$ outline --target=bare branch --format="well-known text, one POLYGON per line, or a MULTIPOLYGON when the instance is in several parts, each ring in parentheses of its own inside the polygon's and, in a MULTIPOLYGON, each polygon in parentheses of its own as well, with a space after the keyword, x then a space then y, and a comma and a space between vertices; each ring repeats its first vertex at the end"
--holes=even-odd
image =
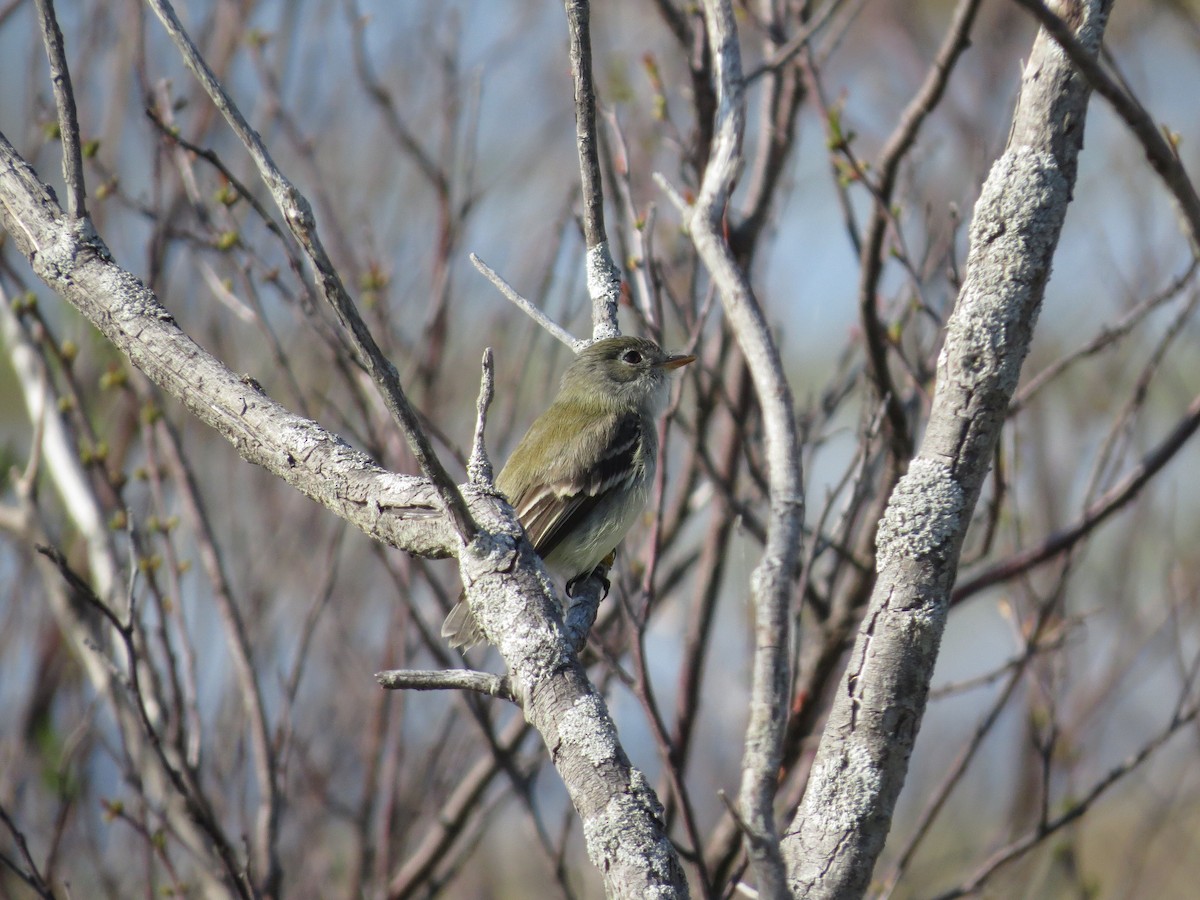
POLYGON ((234 445, 243 459, 263 467, 378 540, 419 555, 443 557, 455 554, 458 542, 447 526, 436 491, 425 479, 393 475, 315 423, 291 413, 265 395, 252 376, 239 377, 183 333, 155 295, 130 273, 116 265, 106 247, 93 231, 65 218, 46 188, 0 134, 0 221, 45 282, 73 305, 151 379, 234 445))
POLYGON ((351 336, 367 370, 381 391, 390 411, 403 432, 421 470, 430 480, 460 539, 465 543, 475 534, 476 526, 460 492, 438 459, 399 381, 395 367, 385 358, 356 308, 327 255, 319 238, 310 204, 277 167, 259 136, 249 125, 201 56, 180 22, 168 0, 148 0, 191 71, 249 152, 289 227, 306 253, 316 275, 323 294, 351 336))
POLYGON ((737 265, 722 228, 729 197, 743 163, 742 142, 745 123, 744 85, 733 11, 728 0, 705 0, 704 9, 714 66, 718 102, 712 147, 694 210, 687 223, 698 252, 718 288, 728 321, 748 365, 763 414, 768 465, 770 515, 764 554, 750 581, 756 615, 752 689, 738 805, 751 833, 750 850, 762 894, 772 898, 786 895, 783 863, 774 816, 774 801, 788 711, 791 579, 799 557, 803 503, 799 445, 790 393, 776 344, 744 271, 737 265))
POLYGON ((969 33, 981 0, 960 0, 952 22, 924 82, 906 109, 883 151, 878 166, 879 173, 873 193, 875 201, 860 254, 859 311, 872 378, 880 399, 886 404, 889 443, 896 460, 907 460, 912 454, 912 435, 903 403, 890 373, 887 359, 889 342, 885 327, 878 316, 878 286, 883 267, 883 246, 888 227, 892 220, 891 206, 896 177, 900 164, 912 148, 921 125, 941 99, 956 61, 969 46, 969 33))
POLYGON ((492 486, 494 481, 492 464, 488 456, 485 444, 485 434, 488 412, 494 396, 494 372, 492 351, 489 346, 483 352, 480 391, 477 403, 477 417, 471 452, 467 468, 469 481, 478 487, 487 488, 492 486))
POLYGON ((592 302, 593 338, 597 340, 618 335, 617 307, 620 295, 620 275, 612 259, 605 230, 603 197, 596 122, 596 100, 592 66, 589 0, 565 0, 569 39, 569 53, 574 82, 576 134, 579 157, 583 198, 583 226, 587 252, 586 267, 588 291, 592 302))
MULTIPOLYGON (((475 514, 485 517, 486 526, 463 548, 442 511, 435 489, 425 480, 391 475, 314 423, 293 415, 266 397, 251 377, 240 379, 184 334, 150 291, 115 263, 95 232, 65 219, 47 189, 7 142, 0 136, 0 221, 41 278, 71 303, 148 376, 231 441, 245 459, 265 467, 372 536, 409 551, 438 557, 459 553, 464 582, 485 599, 472 608, 486 611, 480 622, 504 658, 527 720, 542 734, 588 833, 591 857, 614 895, 640 896, 661 890, 686 897, 686 880, 662 823, 660 805, 641 773, 628 763, 605 704, 566 643, 542 565, 525 540, 510 508, 497 499, 472 493, 475 514)), ((232 858, 212 815, 204 810, 201 821, 217 846, 224 871, 231 872, 232 858)), ((163 761, 164 771, 183 796, 201 804, 205 799, 179 788, 178 772, 163 761)), ((144 707, 138 710, 143 727, 147 721, 144 707)))
POLYGON ((2 805, 0 805, 0 820, 8 830, 27 869, 22 869, 20 865, 5 854, 0 854, 0 861, 5 865, 44 900, 54 900, 55 895, 51 887, 44 879, 31 855, 24 833, 18 828, 2 805))
MULTIPOLYGON (((1025 382, 1014 397, 1009 409, 1009 417, 1013 416, 1022 409, 1047 385, 1081 359, 1094 355, 1127 335, 1150 314, 1178 297, 1200 269, 1200 258, 1194 257, 1186 271, 1172 280, 1164 289, 1138 303, 1117 321, 1106 327, 1091 339, 1070 353, 1059 358, 1025 382)), ((1200 295, 1194 295, 1188 302, 1189 307, 1200 302, 1200 295)))
POLYGON ((472 253, 469 258, 473 264, 501 293, 555 338, 577 353, 587 342, 576 339, 567 331, 547 316, 530 301, 519 294, 500 276, 476 255, 472 253))
MULTIPOLYGON (((813 765, 804 798, 785 841, 791 888, 797 897, 857 896, 866 889, 886 835, 923 713, 965 534, 1027 352, 1077 171, 1089 90, 1045 33, 1039 35, 1027 63, 1008 148, 991 170, 975 210, 966 278, 948 328, 938 367, 937 388, 922 448, 892 493, 877 535, 877 581, 813 765)), ((1080 3, 1080 37, 1093 53, 1099 47, 1107 16, 1102 4, 1080 3)))
POLYGON ((81 219, 87 216, 86 197, 79 124, 62 34, 58 24, 52 0, 36 0, 40 26, 50 65, 51 77, 58 115, 63 171, 68 197, 68 212, 72 219, 81 219))
POLYGON ((1178 731, 1196 721, 1200 714, 1200 705, 1178 710, 1163 730, 1095 783, 1086 793, 1065 810, 996 852, 968 879, 960 886, 937 896, 936 900, 950 900, 975 894, 997 869, 1024 854, 1086 813, 1107 791, 1140 766, 1158 749, 1178 731))
MULTIPOLYGON (((1068 23, 1038 0, 1013 0, 1019 5, 1029 11, 1062 48, 1093 90, 1105 98, 1129 127, 1141 144, 1151 165, 1173 196, 1183 217, 1194 254, 1200 254, 1200 197, 1192 180, 1184 168, 1176 147, 1155 123, 1139 100, 1107 74, 1085 42, 1081 42, 1068 23)), ((1104 4, 1106 9, 1111 6, 1111 1, 1104 4)))
POLYGON ((255 675, 249 636, 216 545, 216 537, 192 469, 186 464, 176 431, 160 419, 157 430, 162 437, 178 492, 195 538, 196 548, 213 590, 213 598, 225 628, 229 653, 243 706, 249 719, 250 744, 253 752, 258 794, 260 798, 256 826, 253 870, 259 879, 258 887, 266 897, 278 896, 283 874, 278 852, 278 832, 281 803, 278 763, 270 735, 266 706, 259 681, 255 675))
POLYGON ((389 670, 376 673, 375 678, 383 688, 391 690, 412 690, 423 691, 446 690, 465 690, 515 702, 516 698, 506 677, 478 671, 453 669, 449 670, 389 670))
POLYGON ((466 772, 456 784, 453 792, 442 806, 436 819, 424 833, 420 842, 389 882, 388 887, 388 898, 408 897, 444 856, 454 840, 461 835, 467 824, 478 811, 484 792, 504 769, 504 760, 516 751, 532 728, 518 716, 500 736, 496 744, 496 753, 482 758, 466 772))
POLYGON ((986 588, 1019 575, 1057 556, 1072 547, 1112 515, 1136 497, 1158 471, 1173 459, 1200 427, 1200 395, 1197 395, 1170 433, 1152 450, 1148 453, 1117 483, 1090 504, 1075 521, 1050 535, 973 575, 956 586, 953 593, 952 603, 956 604, 986 588))

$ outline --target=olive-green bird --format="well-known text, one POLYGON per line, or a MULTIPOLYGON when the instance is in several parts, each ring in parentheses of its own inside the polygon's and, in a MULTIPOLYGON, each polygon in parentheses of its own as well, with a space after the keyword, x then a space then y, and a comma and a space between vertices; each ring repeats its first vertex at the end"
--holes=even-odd
MULTIPOLYGON (((611 554, 644 509, 653 483, 658 451, 656 419, 664 412, 669 398, 669 371, 694 361, 695 356, 665 353, 655 342, 646 339, 624 336, 597 341, 580 352, 563 376, 559 391, 552 405, 536 419, 513 452, 495 484, 511 503, 533 546, 553 575, 567 585, 586 577, 611 554)), ((452 646, 468 648, 485 639, 462 596, 443 623, 442 634, 452 646)))

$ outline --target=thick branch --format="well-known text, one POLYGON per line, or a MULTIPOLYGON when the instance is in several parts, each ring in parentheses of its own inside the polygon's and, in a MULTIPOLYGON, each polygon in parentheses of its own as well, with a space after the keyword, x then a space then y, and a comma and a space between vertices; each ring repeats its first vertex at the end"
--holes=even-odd
POLYGON ((291 413, 265 395, 252 377, 236 375, 182 332, 158 298, 131 273, 118 266, 86 220, 69 221, 33 171, 0 134, 0 222, 29 261, 37 275, 74 306, 153 381, 230 441, 244 459, 268 470, 378 540, 425 557, 446 557, 456 552, 457 540, 444 516, 436 493, 427 480, 391 474, 314 422, 291 413))
MULTIPOLYGON (((992 169, 975 210, 965 281, 947 330, 927 432, 919 452, 893 492, 877 536, 877 582, 814 763, 807 790, 785 842, 792 892, 799 897, 855 897, 864 893, 886 837, 924 709, 965 534, 1030 343, 1075 178, 1089 93, 1088 85, 1045 33, 1040 33, 1027 63, 1008 148, 992 169)), ((1076 2, 1079 40, 1095 54, 1104 31, 1107 2, 1076 2)))

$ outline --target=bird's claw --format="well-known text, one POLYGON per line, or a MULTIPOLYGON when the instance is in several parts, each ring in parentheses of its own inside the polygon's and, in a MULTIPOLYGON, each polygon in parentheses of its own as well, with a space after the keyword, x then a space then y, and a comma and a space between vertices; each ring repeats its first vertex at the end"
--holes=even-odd
POLYGON ((597 570, 576 577, 567 582, 566 587, 567 596, 573 598, 580 587, 590 578, 595 577, 599 579, 603 587, 602 600, 607 597, 611 589, 611 583, 608 577, 597 570))

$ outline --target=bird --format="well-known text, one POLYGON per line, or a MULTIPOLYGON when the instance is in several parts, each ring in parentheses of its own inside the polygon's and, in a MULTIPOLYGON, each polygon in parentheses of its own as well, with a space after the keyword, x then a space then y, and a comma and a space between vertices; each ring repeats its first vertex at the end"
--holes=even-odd
MULTIPOLYGON (((597 340, 582 349, 565 372, 553 403, 534 421, 509 458, 494 484, 514 509, 532 545, 554 577, 565 584, 568 593, 614 551, 646 506, 657 465, 658 439, 656 421, 669 404, 670 372, 696 360, 692 354, 669 354, 652 340, 627 335, 597 340)), ((451 646, 466 650, 485 640, 463 594, 445 619, 441 632, 451 646)))

